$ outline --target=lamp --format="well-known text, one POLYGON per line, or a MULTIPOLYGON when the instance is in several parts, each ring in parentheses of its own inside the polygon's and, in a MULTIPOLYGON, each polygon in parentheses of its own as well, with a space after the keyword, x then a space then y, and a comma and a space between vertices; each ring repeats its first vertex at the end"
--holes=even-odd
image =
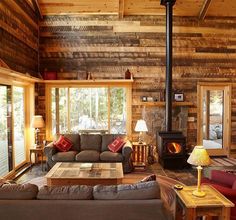
POLYGON ((190 155, 190 156, 187 161, 189 164, 197 166, 198 176, 197 189, 193 191, 193 195, 199 197, 203 197, 207 194, 203 191, 202 192, 200 187, 201 183, 201 176, 202 166, 206 166, 210 164, 210 159, 208 154, 206 150, 203 146, 195 146, 195 147, 190 155))
POLYGON ((40 130, 39 129, 39 128, 43 128, 45 125, 43 118, 41 115, 37 115, 33 116, 31 123, 31 127, 35 128, 35 145, 37 146, 39 145, 38 134, 40 130))
POLYGON ((138 132, 139 132, 139 143, 142 143, 142 139, 141 138, 142 132, 147 132, 148 131, 147 126, 145 121, 141 119, 142 120, 138 120, 135 127, 135 131, 138 132))

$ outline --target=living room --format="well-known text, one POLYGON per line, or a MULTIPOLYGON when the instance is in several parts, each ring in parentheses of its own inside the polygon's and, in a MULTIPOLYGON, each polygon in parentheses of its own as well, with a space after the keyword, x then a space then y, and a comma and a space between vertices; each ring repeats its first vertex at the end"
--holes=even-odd
MULTIPOLYGON (((232 174, 236 166, 236 87, 235 48, 236 2, 228 0, 186 0, 109 0, 95 1, 75 0, 71 2, 63 0, 1 0, 0 5, 0 105, 1 120, 0 125, 0 176, 4 181, 21 183, 34 180, 47 185, 45 177, 51 174, 57 163, 76 161, 89 166, 97 160, 119 162, 122 166, 123 172, 115 184, 131 184, 153 174, 171 178, 159 180, 171 188, 175 185, 197 185, 197 169, 186 161, 197 145, 201 145, 210 157, 212 162, 201 171, 203 176, 210 177, 209 173, 216 170, 232 174), (51 147, 53 141, 58 141, 61 133, 75 145, 67 153, 51 147), (123 144, 122 153, 116 154, 106 147, 121 136, 128 144, 123 144), (81 154, 81 150, 91 150, 88 145, 99 153, 90 152, 81 154)), ((235 199, 224 195, 235 204, 235 199)), ((234 188, 230 195, 236 194, 234 188)), ((176 195, 174 190, 171 195, 176 195)))

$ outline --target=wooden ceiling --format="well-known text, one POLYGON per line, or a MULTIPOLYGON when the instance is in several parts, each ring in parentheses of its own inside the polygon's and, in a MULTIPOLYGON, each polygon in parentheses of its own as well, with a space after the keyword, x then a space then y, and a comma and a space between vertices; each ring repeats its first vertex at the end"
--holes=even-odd
MULTIPOLYGON (((42 15, 49 15, 72 14, 93 14, 97 15, 108 14, 117 14, 121 18, 127 15, 165 15, 165 8, 160 5, 160 0, 75 0, 71 1, 65 0, 38 0, 41 9, 42 15)), ((174 15, 179 16, 197 16, 202 20, 205 16, 236 17, 236 0, 176 0, 176 3, 174 7, 174 15)))

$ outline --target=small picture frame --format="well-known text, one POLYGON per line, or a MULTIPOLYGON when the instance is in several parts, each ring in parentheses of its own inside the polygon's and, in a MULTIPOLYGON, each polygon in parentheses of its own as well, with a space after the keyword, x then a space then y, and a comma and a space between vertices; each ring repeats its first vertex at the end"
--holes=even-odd
POLYGON ((148 103, 149 102, 153 102, 153 97, 149 96, 147 98, 148 103))
POLYGON ((141 96, 141 101, 143 102, 147 102, 147 96, 141 96))
POLYGON ((179 102, 183 102, 184 100, 184 94, 182 93, 174 93, 174 101, 179 102))
POLYGON ((161 101, 161 93, 159 91, 156 96, 153 97, 153 101, 156 102, 161 101))

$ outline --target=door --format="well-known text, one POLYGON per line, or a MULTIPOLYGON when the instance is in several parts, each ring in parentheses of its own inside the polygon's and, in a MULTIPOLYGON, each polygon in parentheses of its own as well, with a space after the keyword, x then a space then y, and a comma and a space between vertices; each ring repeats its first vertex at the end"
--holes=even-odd
POLYGON ((24 106, 25 100, 25 95, 24 88, 22 87, 18 87, 14 86, 13 89, 13 108, 14 130, 13 128, 14 133, 13 137, 14 155, 14 163, 15 167, 17 167, 26 161, 25 142, 25 104, 24 106))
POLYGON ((21 165, 26 162, 26 156, 25 133, 25 90, 23 87, 19 87, 8 85, 0 85, 0 146, 0 176, 6 176, 11 171, 17 168, 21 165))
POLYGON ((12 159, 12 147, 11 136, 12 132, 11 115, 11 87, 6 85, 0 85, 0 136, 0 176, 4 176, 10 172, 13 168, 12 159))
POLYGON ((230 93, 231 89, 229 85, 213 85, 207 84, 209 85, 199 85, 198 88, 198 144, 203 145, 210 155, 228 155, 230 146, 230 111, 231 107, 230 102, 231 101, 230 97, 230 93))

